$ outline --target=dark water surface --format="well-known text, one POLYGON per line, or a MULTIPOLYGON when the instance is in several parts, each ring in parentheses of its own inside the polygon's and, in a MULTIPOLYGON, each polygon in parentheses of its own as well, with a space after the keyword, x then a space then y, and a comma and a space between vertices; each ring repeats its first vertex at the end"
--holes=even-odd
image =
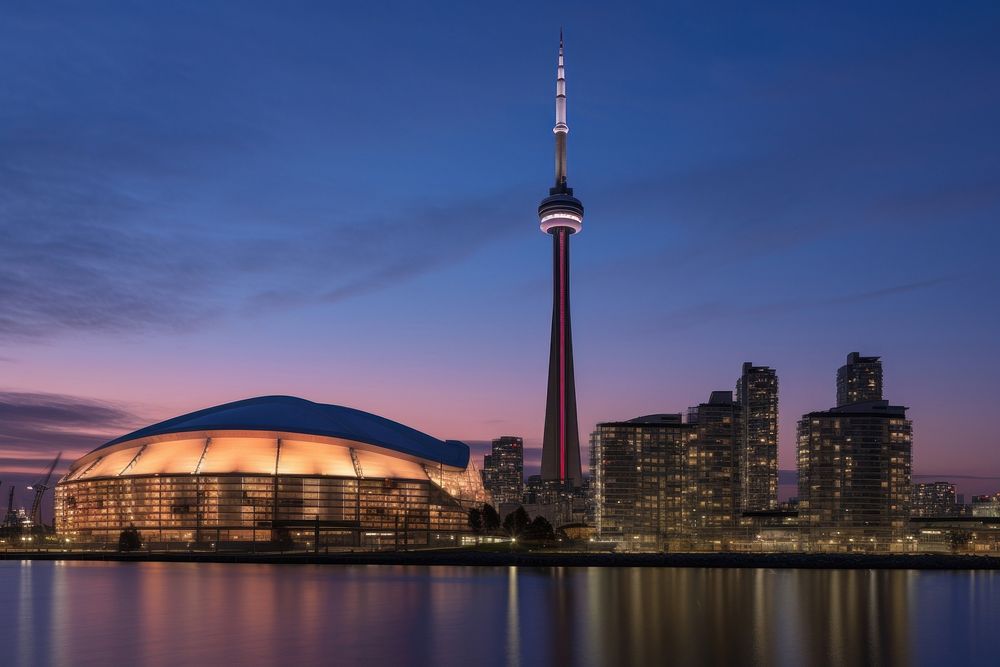
POLYGON ((928 571, 599 568, 486 568, 456 567, 44 562, 0 562, 0 665, 312 665, 316 664, 415 665, 750 665, 1000 665, 1000 572, 932 572, 928 571))

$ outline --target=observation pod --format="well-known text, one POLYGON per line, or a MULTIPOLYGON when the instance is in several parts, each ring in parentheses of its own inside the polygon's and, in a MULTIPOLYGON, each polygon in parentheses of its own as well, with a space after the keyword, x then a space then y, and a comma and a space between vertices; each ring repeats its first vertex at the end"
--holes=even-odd
POLYGON ((550 233, 559 228, 567 228, 570 234, 580 232, 582 228, 584 209, 581 201, 572 196, 572 190, 567 188, 570 192, 553 194, 542 200, 538 208, 538 213, 541 230, 546 233, 550 233))

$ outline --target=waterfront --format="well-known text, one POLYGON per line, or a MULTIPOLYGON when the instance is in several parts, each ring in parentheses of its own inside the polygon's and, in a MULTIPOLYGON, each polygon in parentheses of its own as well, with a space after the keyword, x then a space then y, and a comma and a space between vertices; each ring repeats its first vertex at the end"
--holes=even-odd
POLYGON ((702 569, 698 568, 553 568, 366 566, 0 561, 0 636, 8 665, 181 664, 347 664, 516 665, 765 664, 788 665, 861 664, 995 664, 992 633, 1000 626, 1000 572, 984 571, 702 569))

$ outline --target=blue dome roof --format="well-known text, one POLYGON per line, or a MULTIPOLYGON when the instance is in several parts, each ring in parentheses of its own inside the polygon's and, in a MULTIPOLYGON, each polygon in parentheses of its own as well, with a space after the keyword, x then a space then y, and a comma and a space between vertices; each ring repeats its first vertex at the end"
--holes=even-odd
POLYGON ((467 444, 452 440, 442 441, 404 425, 370 413, 347 407, 317 403, 292 396, 263 396, 224 404, 183 415, 140 429, 104 444, 98 450, 121 443, 145 437, 208 430, 254 430, 286 432, 347 439, 369 444, 454 467, 465 468, 468 464, 470 453, 467 444))

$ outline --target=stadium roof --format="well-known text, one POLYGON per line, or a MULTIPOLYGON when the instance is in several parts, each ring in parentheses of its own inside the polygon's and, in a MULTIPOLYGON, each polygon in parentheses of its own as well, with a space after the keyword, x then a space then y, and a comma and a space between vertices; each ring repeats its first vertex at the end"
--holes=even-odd
POLYGON ((138 430, 110 441, 98 448, 94 452, 130 441, 148 437, 189 432, 212 431, 267 431, 285 433, 296 433, 345 439, 365 443, 458 468, 466 468, 470 454, 467 444, 452 440, 443 441, 392 420, 359 410, 342 406, 317 403, 293 396, 262 396, 219 405, 169 419, 138 430))

